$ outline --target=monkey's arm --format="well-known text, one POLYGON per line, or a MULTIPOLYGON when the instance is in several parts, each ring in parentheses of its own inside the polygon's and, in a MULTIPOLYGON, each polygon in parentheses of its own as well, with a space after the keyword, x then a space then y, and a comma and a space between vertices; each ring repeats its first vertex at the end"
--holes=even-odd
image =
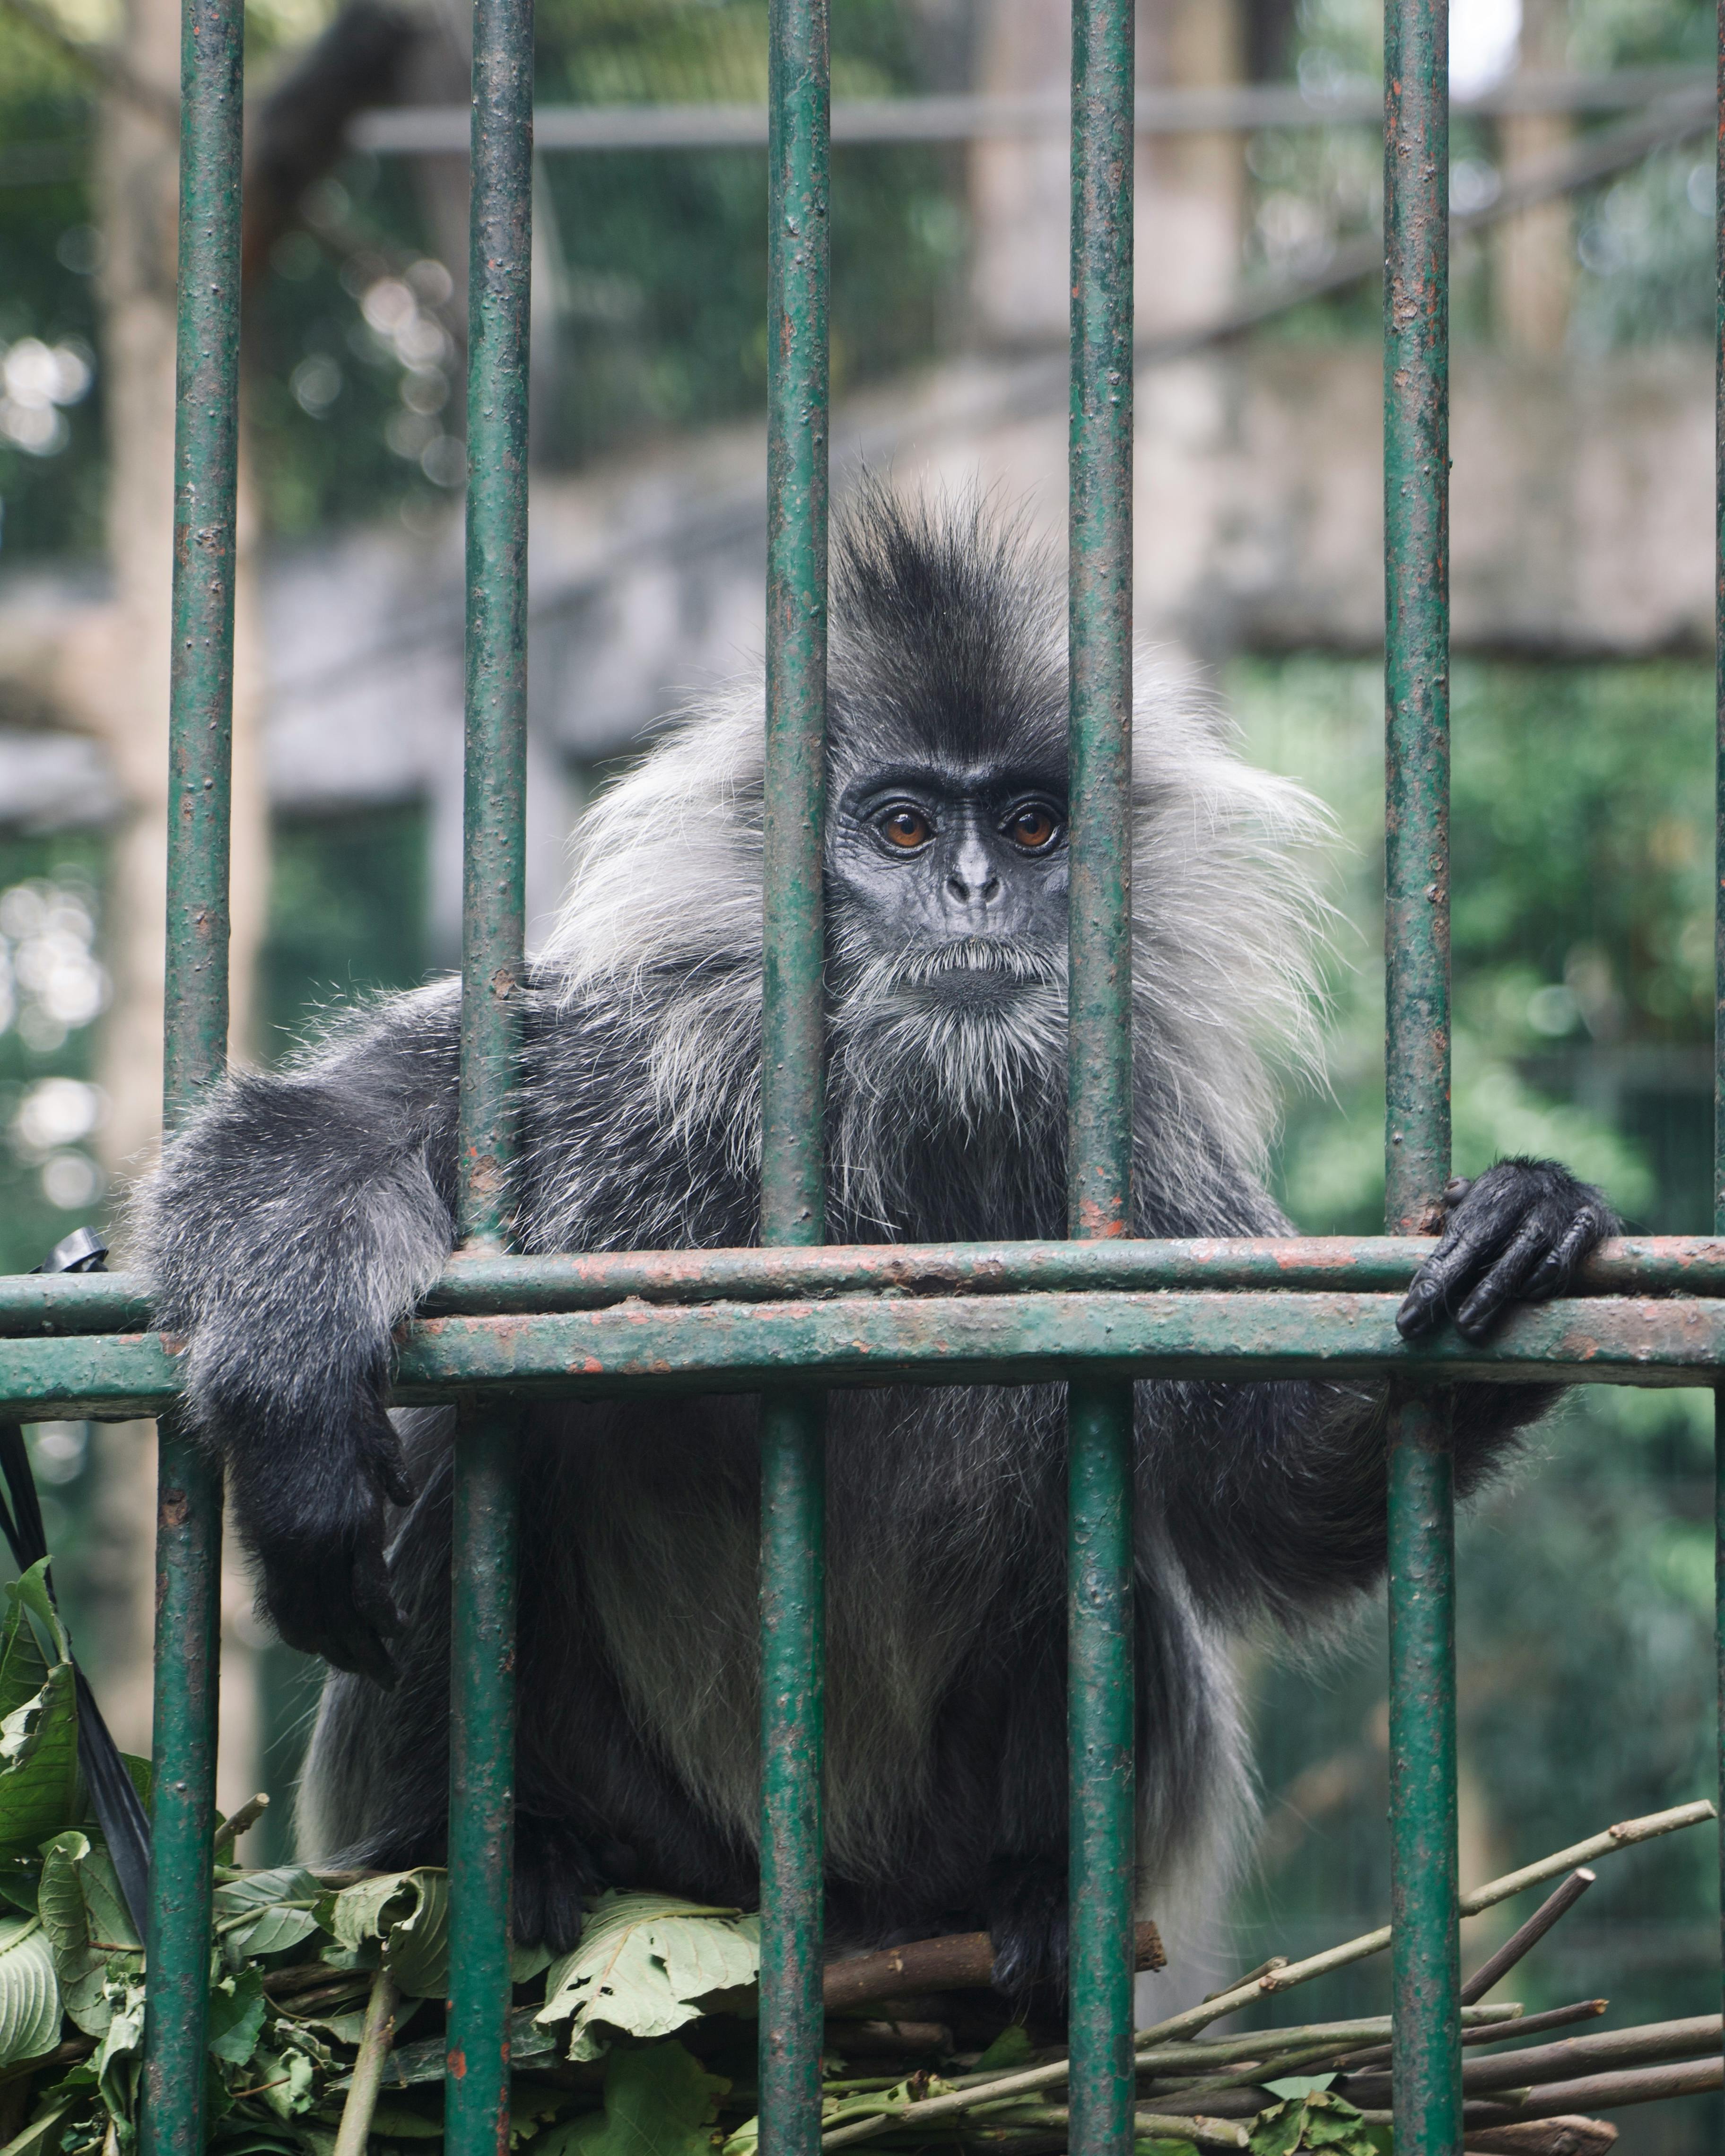
POLYGON ((223 1081, 171 1145, 139 1202, 141 1257, 152 1280, 157 1324, 185 1342, 185 1393, 193 1426, 224 1455, 240 1530, 261 1568, 263 1604, 285 1641, 387 1683, 392 1676, 388 1643, 400 1625, 383 1562, 384 1503, 409 1499, 397 1439, 384 1408, 392 1332, 439 1274, 452 1245, 457 1005, 452 993, 398 998, 334 1053, 279 1075, 238 1075, 223 1081))

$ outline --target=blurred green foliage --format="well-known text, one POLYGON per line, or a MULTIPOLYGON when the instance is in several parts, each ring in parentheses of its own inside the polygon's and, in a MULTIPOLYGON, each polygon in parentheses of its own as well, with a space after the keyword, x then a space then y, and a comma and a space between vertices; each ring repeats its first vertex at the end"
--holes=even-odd
MULTIPOLYGON (((1452 840, 1456 1165, 1475 1169, 1501 1151, 1557 1153, 1602 1183, 1627 1215, 1668 1231, 1710 1228, 1712 675, 1702 666, 1539 667, 1461 662, 1454 676, 1452 840)), ((1558 1848, 1615 1821, 1715 1789, 1712 1396, 1581 1388, 1532 1435, 1519 1467, 1470 1512, 1458 1541, 1464 1884, 1558 1848)), ((1333 808, 1339 828, 1329 887, 1345 922, 1330 977, 1332 1093, 1293 1102, 1279 1163, 1286 1204, 1304 1229, 1377 1232, 1382 1209, 1382 674, 1375 665, 1308 658, 1237 663, 1227 684, 1252 757, 1301 778, 1333 808)), ((1264 1642, 1248 1681, 1266 1825, 1219 1948, 1218 1979, 1279 1952, 1296 1955, 1384 1919, 1388 1887, 1386 1641, 1381 1600, 1344 1623, 1328 1648, 1291 1658, 1264 1642)), ((1600 1863, 1599 1886, 1505 1989, 1531 2008, 1608 1994, 1619 2022, 1717 2009, 1717 1838, 1695 1830, 1600 1863)), ((1625 2149, 1683 2151, 1717 2136, 1718 2102, 1700 2099, 1620 2118, 1625 2149)), ((1278 2002, 1271 2019, 1387 2009, 1388 1965, 1372 1962, 1278 2002)), ((1527 1912, 1533 1895, 1469 1928, 1468 1956, 1476 1961, 1527 1912)))

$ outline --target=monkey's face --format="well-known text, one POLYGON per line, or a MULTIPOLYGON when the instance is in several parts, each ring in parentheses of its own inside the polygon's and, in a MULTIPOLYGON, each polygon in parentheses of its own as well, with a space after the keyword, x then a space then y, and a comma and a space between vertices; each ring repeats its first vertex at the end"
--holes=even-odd
POLYGON ((1065 773, 1000 765, 947 762, 926 756, 882 764, 843 785, 835 805, 828 853, 835 941, 842 959, 870 974, 871 992, 933 1012, 960 1008, 1006 1014, 1028 994, 1040 998, 1063 979, 1066 932, 1068 871, 1065 773))

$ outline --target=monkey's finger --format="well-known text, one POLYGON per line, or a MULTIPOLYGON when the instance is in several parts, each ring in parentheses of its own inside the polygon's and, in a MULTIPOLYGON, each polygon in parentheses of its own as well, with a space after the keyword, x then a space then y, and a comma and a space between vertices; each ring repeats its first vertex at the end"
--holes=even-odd
POLYGON ((406 1508, 413 1503, 415 1493, 408 1473, 399 1442, 391 1430, 389 1444, 368 1450, 365 1463, 367 1474, 381 1496, 398 1507, 406 1508))
POLYGON ((1609 1230, 1609 1224, 1594 1208, 1588 1207, 1572 1221, 1558 1242, 1548 1254, 1522 1289, 1523 1300, 1543 1300, 1558 1295, 1568 1286, 1576 1268, 1609 1230))
POLYGON ((1502 1250, 1508 1232, 1494 1213, 1459 1215, 1451 1222, 1431 1257, 1422 1265, 1396 1315, 1397 1329, 1404 1338, 1414 1338, 1432 1329, 1451 1307, 1454 1300, 1502 1250))
POLYGON ((406 1471, 404 1451, 394 1424, 379 1406, 363 1430, 361 1439, 361 1464, 363 1471, 380 1496, 403 1509, 413 1503, 415 1493, 406 1471))
POLYGON ((1507 1304, 1520 1296, 1527 1281, 1547 1255, 1548 1232, 1537 1219, 1525 1222, 1505 1252, 1468 1296, 1455 1313, 1455 1326, 1463 1337, 1475 1342, 1483 1338, 1507 1304))

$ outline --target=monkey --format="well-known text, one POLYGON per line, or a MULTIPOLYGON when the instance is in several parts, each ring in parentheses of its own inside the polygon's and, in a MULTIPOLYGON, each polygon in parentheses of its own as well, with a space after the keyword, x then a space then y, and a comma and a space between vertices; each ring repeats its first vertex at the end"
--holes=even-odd
MULTIPOLYGON (((173 1139, 139 1201, 136 1230, 160 1328, 183 1344, 185 1413, 221 1457, 265 1612, 283 1639, 330 1664, 301 1796, 308 1844, 327 1861, 392 1868, 443 1860, 447 1836, 453 1411, 388 1411, 391 1341, 449 1258, 455 1235, 459 983, 441 983, 372 1002, 275 1073, 228 1075, 173 1139)), ((1066 1228, 1067 677, 1059 588, 1018 523, 977 502, 915 505, 871 484, 834 525, 824 828, 829 1239, 838 1241, 1058 1240, 1066 1228)), ((995 1985, 1014 1997, 1063 1980, 1066 1919, 1065 1431, 1060 1385, 897 1385, 833 1392, 828 1404, 826 1922, 835 1950, 974 1928, 993 1935, 995 1985)), ((758 1401, 721 1395, 537 1404, 521 1432, 514 1934, 563 1951, 579 1938, 583 1897, 631 1882, 726 1907, 757 1901, 758 1401)), ((763 706, 759 684, 706 697, 588 809, 567 900, 526 983, 510 1204, 517 1246, 531 1253, 746 1245, 759 1237, 763 706)), ((1310 1054, 1323 911, 1309 863, 1323 812, 1297 785, 1250 767, 1218 714, 1148 658, 1137 671, 1133 750, 1132 1233, 1153 1238, 1290 1234, 1265 1184, 1280 1058, 1310 1054)), ((1134 1385, 1134 1638, 1139 1888, 1147 1907, 1229 1835, 1250 1780, 1229 1652, 1252 1625, 1302 1635, 1376 1585, 1386 1563, 1387 1382, 1144 1380, 1134 1385)), ((1512 1159, 1444 1194, 1442 1230, 1399 1313, 1409 1337, 1446 1322, 1480 1339, 1512 1303, 1557 1294, 1615 1220, 1604 1197, 1555 1162, 1512 1159)), ((1552 1401, 1552 1388, 1476 1383, 1441 1392, 1460 1492, 1475 1490, 1552 1401)))

